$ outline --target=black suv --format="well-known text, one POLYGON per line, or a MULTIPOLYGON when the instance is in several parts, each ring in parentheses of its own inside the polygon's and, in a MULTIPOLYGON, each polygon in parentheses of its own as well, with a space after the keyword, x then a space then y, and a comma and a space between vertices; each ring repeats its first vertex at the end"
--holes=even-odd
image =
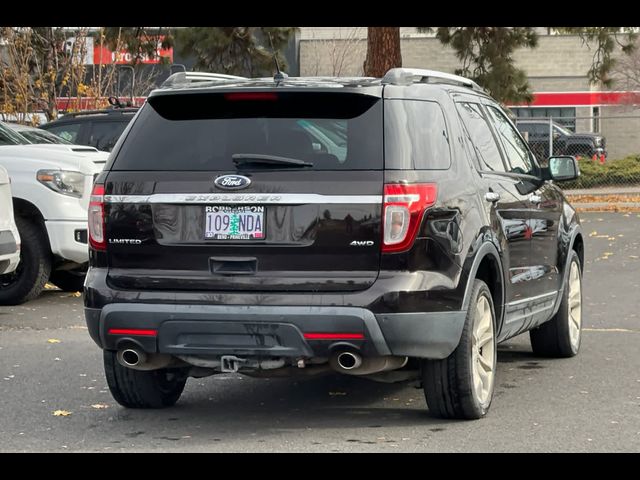
POLYGON ((551 180, 575 179, 579 171, 574 157, 555 157, 542 169, 501 107, 469 79, 427 70, 393 69, 382 78, 291 78, 190 81, 188 74, 153 93, 117 144, 103 172, 97 177, 89 209, 91 261, 84 292, 86 321, 92 338, 104 351, 105 374, 114 399, 126 407, 148 408, 174 405, 189 378, 232 371, 255 376, 306 375, 332 371, 384 381, 422 380, 430 413, 441 417, 478 418, 487 413, 494 391, 497 343, 529 330, 535 354, 560 357, 575 356, 580 345, 583 236, 577 214, 551 180))
POLYGON ((138 107, 123 107, 100 110, 85 111, 67 114, 57 120, 38 126, 74 144, 91 146, 103 151, 111 151, 122 133, 138 111, 138 107))
POLYGON ((606 148, 606 138, 599 134, 585 133, 576 133, 572 132, 565 127, 555 122, 550 122, 547 120, 517 120, 517 127, 522 133, 526 133, 527 140, 533 152, 540 161, 545 160, 549 155, 549 140, 551 131, 553 136, 552 151, 553 155, 570 155, 578 157, 586 157, 590 159, 596 156, 598 160, 605 160, 607 155, 606 148))

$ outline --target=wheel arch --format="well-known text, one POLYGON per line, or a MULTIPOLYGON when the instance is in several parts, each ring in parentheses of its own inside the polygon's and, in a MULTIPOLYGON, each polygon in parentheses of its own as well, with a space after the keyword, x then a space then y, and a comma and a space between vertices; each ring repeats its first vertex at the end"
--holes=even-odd
MULTIPOLYGON (((584 268, 584 241, 581 227, 578 223, 572 230, 570 236, 570 240, 563 260, 562 281, 559 291, 564 292, 569 273, 569 263, 571 260, 571 252, 574 251, 577 253, 580 263, 580 271, 583 272, 584 268)), ((558 312, 562 300, 562 296, 560 293, 557 297, 551 318, 558 312)))
POLYGON ((14 215, 19 216, 33 222, 38 226, 45 237, 48 245, 51 245, 50 239, 48 233, 45 223, 45 220, 43 215, 38 207, 29 201, 18 197, 13 197, 12 202, 13 200, 14 215))
POLYGON ((463 311, 469 308, 473 280, 477 278, 482 280, 487 284, 492 295, 496 317, 496 337, 500 332, 504 317, 505 287, 505 282, 501 259, 497 249, 492 243, 486 242, 480 246, 469 269, 463 302, 463 311))
POLYGON ((29 201, 18 197, 13 197, 13 201, 14 213, 16 216, 20 216, 27 219, 34 220, 38 223, 44 226, 44 217, 39 208, 29 201))

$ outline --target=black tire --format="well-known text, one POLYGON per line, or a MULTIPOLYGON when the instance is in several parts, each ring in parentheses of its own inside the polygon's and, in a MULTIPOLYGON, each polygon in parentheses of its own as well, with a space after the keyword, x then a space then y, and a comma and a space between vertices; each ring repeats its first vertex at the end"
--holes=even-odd
POLYGON ((21 245, 20 262, 16 270, 10 274, 0 275, 0 305, 17 305, 36 298, 44 288, 48 280, 51 270, 51 262, 52 258, 47 235, 41 226, 21 217, 16 217, 15 221, 21 238, 21 245))
POLYGON ((470 304, 459 345, 447 358, 440 360, 424 360, 422 367, 422 377, 424 392, 430 413, 434 416, 444 418, 469 419, 477 419, 483 417, 487 412, 491 403, 495 382, 496 350, 496 327, 495 312, 490 290, 483 281, 475 279, 472 287, 470 304), (485 298, 490 308, 492 331, 487 333, 491 335, 492 352, 487 351, 492 359, 493 372, 488 389, 488 397, 481 402, 474 387, 473 366, 474 357, 472 350, 474 342, 473 333, 477 315, 477 307, 481 298, 485 298))
POLYGON ((49 282, 66 292, 82 292, 83 290, 86 272, 75 272, 62 270, 52 271, 49 280, 49 282))
POLYGON ((104 350, 103 354, 105 374, 109 388, 114 399, 121 405, 128 408, 161 408, 173 406, 179 399, 185 386, 187 378, 186 369, 164 369, 148 371, 140 371, 125 367, 119 364, 116 357, 116 352, 104 350))
POLYGON ((562 294, 562 300, 557 313, 551 319, 540 326, 530 331, 530 339, 533 353, 538 356, 558 358, 567 358, 575 356, 579 351, 581 340, 581 334, 582 320, 580 311, 577 341, 572 341, 571 332, 570 301, 569 297, 570 293, 571 270, 573 265, 578 269, 579 293, 580 309, 582 304, 582 290, 581 286, 582 272, 579 257, 573 249, 570 253, 569 270, 565 287, 562 294))

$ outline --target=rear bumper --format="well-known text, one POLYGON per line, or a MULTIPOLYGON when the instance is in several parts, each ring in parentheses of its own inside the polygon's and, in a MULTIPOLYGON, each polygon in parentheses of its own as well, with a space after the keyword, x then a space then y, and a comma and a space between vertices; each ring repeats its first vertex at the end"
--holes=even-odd
POLYGON ((85 317, 91 337, 104 350, 117 350, 133 344, 149 353, 165 353, 175 355, 231 355, 306 358, 315 357, 328 357, 332 350, 340 348, 354 348, 366 356, 394 355, 436 359, 447 357, 458 345, 464 324, 466 311, 447 312, 374 314, 368 309, 356 307, 314 306, 266 306, 112 303, 101 309, 85 308, 85 317), (141 335, 120 332, 132 329, 156 331, 156 335, 141 335), (325 338, 317 339, 318 334, 325 338))

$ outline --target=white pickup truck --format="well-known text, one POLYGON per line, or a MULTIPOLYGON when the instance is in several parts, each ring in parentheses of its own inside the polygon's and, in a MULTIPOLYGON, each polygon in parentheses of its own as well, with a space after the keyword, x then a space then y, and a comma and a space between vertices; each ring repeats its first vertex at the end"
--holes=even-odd
POLYGON ((20 249, 20 238, 17 228, 15 224, 10 185, 10 180, 6 170, 0 165, 0 274, 8 274, 15 271, 19 261, 20 249))
POLYGON ((11 132, 3 132, 0 124, 0 164, 8 171, 11 181, 15 219, 21 240, 20 264, 13 273, 0 275, 0 305, 20 304, 38 296, 48 281, 66 291, 77 291, 82 289, 88 258, 87 231, 87 210, 94 177, 102 168, 109 154, 89 147, 70 145, 26 145, 11 141, 11 132))

